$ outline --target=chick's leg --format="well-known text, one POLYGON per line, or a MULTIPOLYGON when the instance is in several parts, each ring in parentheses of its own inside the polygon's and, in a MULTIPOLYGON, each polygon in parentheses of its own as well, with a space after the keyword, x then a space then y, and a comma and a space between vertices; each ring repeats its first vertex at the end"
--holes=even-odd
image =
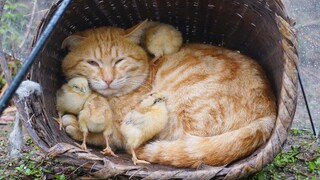
POLYGON ((108 135, 104 135, 105 140, 106 144, 106 148, 101 151, 102 154, 106 155, 110 155, 115 157, 119 157, 115 154, 114 153, 109 145, 108 138, 109 138, 108 135))
POLYGON ((88 134, 88 132, 83 132, 83 141, 80 147, 81 149, 86 150, 87 150, 86 142, 88 134))
POLYGON ((132 155, 132 160, 134 164, 134 165, 141 164, 150 164, 150 162, 143 160, 139 160, 137 157, 135 152, 133 148, 132 147, 130 148, 132 155))
POLYGON ((56 121, 57 121, 57 122, 59 125, 59 130, 62 130, 62 113, 58 112, 58 116, 60 117, 56 118, 52 118, 56 121))
POLYGON ((88 130, 87 123, 88 119, 91 119, 87 117, 88 115, 88 113, 84 113, 86 112, 82 110, 78 116, 80 117, 78 117, 79 121, 78 119, 79 124, 79 128, 83 135, 82 145, 79 147, 84 150, 91 151, 89 150, 88 150, 86 145, 87 139, 89 132, 89 128, 88 130))

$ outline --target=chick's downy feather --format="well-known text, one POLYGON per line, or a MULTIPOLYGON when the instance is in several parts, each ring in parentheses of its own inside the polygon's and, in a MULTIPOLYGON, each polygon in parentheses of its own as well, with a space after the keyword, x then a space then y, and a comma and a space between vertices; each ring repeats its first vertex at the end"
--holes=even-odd
POLYGON ((157 58, 161 56, 166 55, 172 54, 178 52, 181 46, 182 46, 183 40, 181 32, 180 32, 172 26, 167 24, 158 23, 154 23, 154 25, 152 25, 148 28, 146 29, 144 42, 147 50, 157 58))
POLYGON ((71 114, 78 115, 79 113, 82 109, 85 102, 91 93, 87 79, 83 77, 77 77, 72 79, 71 79, 58 90, 56 94, 56 108, 58 112, 59 116, 59 119, 57 120, 60 124, 60 130, 61 128, 61 119, 62 115, 66 113, 71 114))
POLYGON ((102 133, 105 131, 109 132, 112 127, 111 128, 112 118, 112 112, 110 107, 107 101, 104 97, 99 95, 96 93, 92 93, 89 97, 85 103, 83 108, 80 112, 78 118, 79 116, 79 120, 80 130, 85 131, 87 131, 93 133, 102 133))
POLYGON ((139 160, 136 158, 134 150, 147 141, 151 139, 156 135, 163 129, 164 129, 166 124, 168 120, 168 113, 165 102, 165 98, 159 94, 152 94, 142 101, 136 109, 128 113, 125 117, 120 127, 120 130, 126 141, 127 150, 132 153, 133 157, 132 159, 134 164, 141 163, 149 163, 142 160, 139 160))
POLYGON ((91 91, 89 87, 87 79, 86 79, 82 77, 78 77, 70 80, 65 84, 58 90, 56 95, 57 99, 57 109, 60 114, 68 113, 77 115, 81 111, 86 100, 89 96, 91 93, 91 91))
POLYGON ((106 143, 106 147, 101 153, 108 155, 116 156, 110 148, 108 140, 113 131, 112 115, 112 111, 109 105, 107 100, 102 96, 99 95, 95 93, 92 93, 88 98, 84 105, 83 110, 81 110, 78 117, 79 119, 79 126, 80 130, 83 134, 83 142, 80 148, 87 149, 86 145, 86 141, 88 133, 102 133, 105 139, 106 143))

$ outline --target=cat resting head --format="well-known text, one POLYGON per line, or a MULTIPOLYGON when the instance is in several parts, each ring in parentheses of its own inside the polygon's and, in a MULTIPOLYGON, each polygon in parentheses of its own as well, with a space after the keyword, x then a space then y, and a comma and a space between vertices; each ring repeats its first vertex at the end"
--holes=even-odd
POLYGON ((139 45, 140 39, 143 33, 144 25, 146 21, 145 21, 127 30, 113 27, 104 27, 91 29, 71 35, 64 40, 62 44, 62 48, 68 48, 69 52, 64 59, 62 63, 62 70, 67 79, 81 76, 87 78, 91 88, 102 95, 107 96, 121 96, 129 93, 133 91, 143 84, 147 77, 149 70, 148 57, 146 53, 139 45))

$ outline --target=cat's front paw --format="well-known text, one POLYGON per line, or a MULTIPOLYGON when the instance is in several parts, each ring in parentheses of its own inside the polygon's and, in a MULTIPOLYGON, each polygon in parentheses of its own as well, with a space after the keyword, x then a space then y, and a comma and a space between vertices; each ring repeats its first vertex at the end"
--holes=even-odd
POLYGON ((67 115, 63 115, 61 119, 62 119, 62 124, 67 134, 74 139, 78 141, 82 141, 82 134, 79 129, 79 125, 76 116, 69 114, 65 114, 67 115))
POLYGON ((71 125, 72 126, 78 126, 78 124, 77 117, 71 114, 66 114, 61 117, 62 125, 65 129, 66 127, 71 125))

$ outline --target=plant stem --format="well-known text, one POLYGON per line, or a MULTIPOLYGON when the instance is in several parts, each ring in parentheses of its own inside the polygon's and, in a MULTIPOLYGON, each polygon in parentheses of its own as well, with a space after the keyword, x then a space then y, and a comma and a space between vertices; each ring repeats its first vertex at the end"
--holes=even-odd
MULTIPOLYGON (((3 40, 2 42, 3 37, 2 39, 2 34, 0 34, 0 61, 3 72, 4 70, 5 77, 7 81, 7 83, 10 83, 11 81, 11 76, 10 71, 8 67, 6 59, 3 52, 2 44, 3 40)), ((4 8, 5 2, 7 0, 0 0, 0 28, 2 24, 1 23, 1 19, 4 8)))

